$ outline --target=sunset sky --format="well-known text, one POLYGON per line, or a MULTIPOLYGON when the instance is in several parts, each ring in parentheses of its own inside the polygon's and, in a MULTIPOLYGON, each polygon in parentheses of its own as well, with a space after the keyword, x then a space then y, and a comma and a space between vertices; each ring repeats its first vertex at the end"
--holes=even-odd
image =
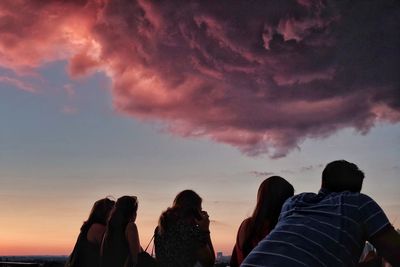
POLYGON ((297 193, 318 191, 324 165, 338 158, 356 163, 366 174, 363 190, 381 205, 394 225, 400 229, 400 94, 400 2, 396 0, 347 1, 301 0, 259 1, 179 1, 77 0, 73 1, 1 0, 0 8, 0 255, 65 255, 70 253, 82 223, 87 217, 94 201, 107 196, 136 195, 140 201, 137 222, 142 246, 147 245, 161 212, 170 206, 175 195, 183 189, 193 189, 202 196, 204 209, 210 214, 212 238, 216 249, 230 255, 240 222, 252 213, 259 184, 270 175, 281 175, 293 184, 297 193))

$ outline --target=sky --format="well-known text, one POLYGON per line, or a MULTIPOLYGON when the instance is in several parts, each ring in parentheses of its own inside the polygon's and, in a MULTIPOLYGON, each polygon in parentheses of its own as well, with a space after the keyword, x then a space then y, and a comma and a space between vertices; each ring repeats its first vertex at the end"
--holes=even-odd
POLYGON ((400 48, 400 3, 396 1, 268 1, 235 1, 231 2, 197 1, 177 2, 82 0, 73 1, 3 0, 0 6, 0 255, 68 255, 72 249, 82 223, 87 217, 93 202, 106 196, 136 195, 139 199, 138 226, 142 246, 147 245, 161 212, 170 206, 175 195, 183 189, 194 189, 203 199, 203 207, 210 214, 212 238, 216 249, 230 255, 240 222, 253 212, 258 185, 270 175, 280 175, 293 184, 297 193, 318 191, 322 169, 330 160, 343 159, 356 163, 366 174, 363 190, 380 204, 394 225, 400 229, 400 180, 398 174, 400 167, 400 48))

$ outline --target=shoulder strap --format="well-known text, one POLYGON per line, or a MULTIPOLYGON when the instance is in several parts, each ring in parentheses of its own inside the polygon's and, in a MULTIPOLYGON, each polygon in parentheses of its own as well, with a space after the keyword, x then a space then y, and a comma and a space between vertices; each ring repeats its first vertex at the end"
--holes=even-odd
MULTIPOLYGON (((150 245, 154 239, 155 235, 156 234, 154 234, 151 239, 147 246, 146 246, 145 250, 147 253, 147 250, 150 245)), ((154 246, 153 245, 153 247, 154 247, 154 246)))

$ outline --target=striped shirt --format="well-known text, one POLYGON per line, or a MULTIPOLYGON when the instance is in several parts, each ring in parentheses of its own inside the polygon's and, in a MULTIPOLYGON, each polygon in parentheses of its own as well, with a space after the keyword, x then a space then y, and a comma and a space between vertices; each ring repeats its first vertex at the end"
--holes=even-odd
POLYGON ((335 193, 322 189, 318 194, 308 193, 299 194, 287 200, 283 206, 279 220, 274 230, 259 243, 242 263, 241 267, 291 266, 355 266, 359 260, 365 241, 370 239, 375 234, 390 224, 385 214, 376 202, 366 195, 360 193, 344 192, 335 193))

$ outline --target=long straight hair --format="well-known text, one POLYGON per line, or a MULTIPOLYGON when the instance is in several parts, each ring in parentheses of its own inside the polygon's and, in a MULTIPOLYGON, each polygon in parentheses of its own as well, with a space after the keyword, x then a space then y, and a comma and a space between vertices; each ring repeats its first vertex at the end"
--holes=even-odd
POLYGON ((109 220, 107 226, 107 230, 114 231, 125 231, 126 226, 130 220, 135 219, 136 214, 138 206, 137 198, 133 196, 121 196, 117 201, 114 208, 111 212, 109 220))
POLYGON ((294 195, 294 188, 290 183, 280 176, 271 176, 262 182, 258 190, 257 199, 257 203, 251 218, 251 227, 247 227, 248 231, 245 236, 243 250, 246 254, 249 253, 252 248, 251 241, 252 243, 253 238, 260 236, 267 225, 269 229, 273 229, 275 226, 278 220, 283 203, 290 197, 294 195))
POLYGON ((122 266, 126 260, 129 254, 127 243, 125 236, 125 231, 127 224, 131 221, 136 219, 136 215, 138 206, 137 198, 132 196, 123 196, 118 199, 110 215, 107 225, 101 249, 101 266, 122 266))

